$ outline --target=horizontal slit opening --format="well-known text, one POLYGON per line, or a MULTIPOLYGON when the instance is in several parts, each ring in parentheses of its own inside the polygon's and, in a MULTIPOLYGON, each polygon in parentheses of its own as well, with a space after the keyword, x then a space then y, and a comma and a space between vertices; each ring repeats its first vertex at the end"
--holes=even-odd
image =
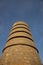
POLYGON ((29 31, 30 31, 28 28, 24 27, 16 27, 12 29, 11 30, 11 31, 19 28, 23 28, 29 31))
POLYGON ((8 48, 8 47, 20 45, 28 46, 33 48, 39 53, 38 49, 33 46, 26 44, 18 43, 20 44, 13 44, 8 46, 4 48, 2 52, 4 52, 4 50, 8 48))
POLYGON ((15 31, 10 34, 9 35, 9 36, 13 34, 14 33, 23 32, 28 34, 32 36, 29 32, 23 31, 15 31))
POLYGON ((17 38, 26 38, 32 41, 32 42, 34 41, 30 38, 26 36, 17 36, 13 37, 7 40, 7 42, 12 39, 17 38))
POLYGON ((23 25, 29 28, 26 24, 16 24, 12 27, 19 25, 23 25))

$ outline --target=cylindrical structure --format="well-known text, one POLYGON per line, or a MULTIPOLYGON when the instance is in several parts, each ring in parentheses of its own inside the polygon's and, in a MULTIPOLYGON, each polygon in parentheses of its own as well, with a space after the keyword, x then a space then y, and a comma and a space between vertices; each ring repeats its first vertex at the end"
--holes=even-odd
POLYGON ((39 53, 37 48, 36 47, 34 42, 32 36, 31 32, 28 26, 25 22, 20 21, 18 22, 17 22, 13 25, 10 33, 7 41, 6 44, 5 48, 3 49, 2 60, 3 65, 41 65, 41 60, 40 62, 39 54, 37 53, 39 53))

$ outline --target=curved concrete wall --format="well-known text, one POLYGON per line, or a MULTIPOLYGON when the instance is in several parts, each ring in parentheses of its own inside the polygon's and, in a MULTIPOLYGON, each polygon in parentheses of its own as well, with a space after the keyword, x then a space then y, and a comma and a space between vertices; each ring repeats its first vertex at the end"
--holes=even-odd
POLYGON ((31 32, 28 26, 25 22, 20 21, 18 22, 17 22, 13 25, 10 33, 7 41, 6 44, 5 48, 3 49, 2 60, 3 65, 41 65, 41 63, 38 53, 39 53, 37 48, 36 47, 34 42, 33 39, 31 32))

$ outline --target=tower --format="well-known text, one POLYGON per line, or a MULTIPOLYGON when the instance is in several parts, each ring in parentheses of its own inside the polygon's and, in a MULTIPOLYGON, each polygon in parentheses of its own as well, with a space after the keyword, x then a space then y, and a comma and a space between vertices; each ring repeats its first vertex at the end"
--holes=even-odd
POLYGON ((39 53, 38 49, 37 49, 32 36, 30 29, 26 23, 21 21, 16 22, 14 25, 13 25, 10 33, 7 41, 6 44, 5 48, 3 50, 2 57, 2 61, 3 65, 41 65, 41 62, 39 57, 39 53))

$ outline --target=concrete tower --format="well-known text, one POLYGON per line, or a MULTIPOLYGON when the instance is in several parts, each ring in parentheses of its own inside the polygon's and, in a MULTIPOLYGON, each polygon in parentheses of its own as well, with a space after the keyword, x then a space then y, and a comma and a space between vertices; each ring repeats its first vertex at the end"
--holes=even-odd
POLYGON ((27 24, 21 21, 16 22, 14 25, 13 25, 10 33, 7 41, 6 44, 5 48, 3 49, 2 58, 2 65, 41 65, 41 61, 40 61, 38 49, 37 49, 33 40, 32 35, 30 29, 27 24))

